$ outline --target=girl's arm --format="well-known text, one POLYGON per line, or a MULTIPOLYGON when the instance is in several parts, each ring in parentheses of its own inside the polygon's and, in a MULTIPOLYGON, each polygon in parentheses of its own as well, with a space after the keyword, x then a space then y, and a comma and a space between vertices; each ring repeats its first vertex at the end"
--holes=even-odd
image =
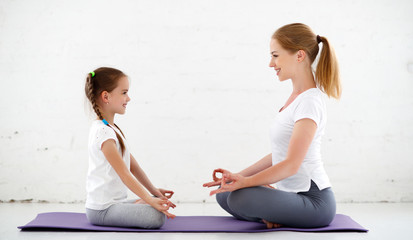
POLYGON ((157 197, 164 197, 164 196, 161 191, 154 186, 149 179, 132 154, 130 156, 130 168, 132 173, 141 184, 152 194, 157 197))
POLYGON ((240 174, 233 174, 230 172, 222 169, 218 169, 217 172, 224 173, 221 182, 221 188, 213 191, 211 191, 211 195, 222 192, 233 191, 242 188, 264 185, 274 183, 291 176, 297 173, 312 141, 314 137, 317 127, 316 123, 310 119, 302 119, 295 123, 292 135, 289 144, 286 159, 283 161, 249 177, 245 177, 240 174))
POLYGON ((173 217, 175 216, 167 211, 173 204, 168 200, 164 200, 157 198, 151 197, 138 181, 131 173, 123 161, 119 153, 115 142, 112 138, 103 143, 101 148, 104 155, 107 160, 114 169, 124 184, 134 193, 147 203, 154 207, 157 210, 162 212, 169 217, 173 217))

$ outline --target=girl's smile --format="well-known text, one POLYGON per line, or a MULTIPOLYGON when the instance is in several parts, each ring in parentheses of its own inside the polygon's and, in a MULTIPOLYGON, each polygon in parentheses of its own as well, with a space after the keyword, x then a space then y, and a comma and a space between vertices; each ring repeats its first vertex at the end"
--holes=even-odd
POLYGON ((130 101, 130 97, 128 96, 129 82, 128 78, 126 77, 121 77, 118 82, 118 86, 112 91, 109 93, 108 106, 107 106, 113 114, 124 114, 126 110, 126 107, 129 101, 130 101))

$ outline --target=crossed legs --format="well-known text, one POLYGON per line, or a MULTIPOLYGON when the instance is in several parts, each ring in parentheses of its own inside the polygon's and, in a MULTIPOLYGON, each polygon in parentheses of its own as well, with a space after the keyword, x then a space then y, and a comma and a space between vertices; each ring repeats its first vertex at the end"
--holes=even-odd
POLYGON ((310 228, 326 226, 331 222, 335 215, 336 207, 334 195, 331 188, 324 189, 320 191, 313 181, 308 192, 299 193, 287 192, 275 189, 271 189, 266 187, 255 187, 242 189, 232 192, 228 192, 217 194, 216 198, 221 207, 236 218, 242 220, 259 222, 263 220, 270 223, 283 225, 293 227, 310 228))

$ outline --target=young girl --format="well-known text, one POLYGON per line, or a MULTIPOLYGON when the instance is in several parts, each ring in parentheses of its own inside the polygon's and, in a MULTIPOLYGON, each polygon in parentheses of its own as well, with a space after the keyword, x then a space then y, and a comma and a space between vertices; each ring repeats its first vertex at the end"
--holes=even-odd
POLYGON ((270 44, 271 60, 269 66, 274 68, 280 81, 291 79, 293 87, 291 95, 274 120, 270 130, 271 148, 271 153, 249 167, 236 174, 223 169, 217 169, 213 171, 213 182, 205 183, 204 187, 220 186, 218 190, 211 191, 211 195, 215 194, 218 202, 222 208, 237 218, 250 221, 263 221, 269 228, 287 226, 305 228, 321 227, 330 224, 335 215, 336 205, 334 196, 329 179, 323 166, 321 154, 321 138, 324 133, 327 118, 325 105, 322 91, 330 97, 339 98, 341 93, 337 61, 327 38, 315 35, 309 27, 303 24, 298 23, 284 26, 279 29, 273 34, 270 44), (323 46, 317 67, 314 75, 311 67, 319 51, 319 46, 322 42, 323 46), (267 186, 276 182, 277 189, 267 186), (216 173, 222 173, 222 178, 217 178, 216 173))
POLYGON ((128 95, 129 83, 128 77, 117 69, 101 67, 88 74, 85 86, 85 93, 97 116, 91 127, 89 135, 89 167, 87 179, 87 190, 86 213, 88 219, 92 224, 124 227, 155 228, 161 227, 165 221, 165 215, 172 218, 176 217, 167 211, 170 207, 175 208, 174 204, 168 200, 173 195, 172 191, 155 188, 138 163, 129 151, 129 147, 121 130, 114 122, 115 114, 124 114, 127 104, 130 100, 128 95), (127 188, 141 198, 136 201, 127 201, 127 188), (153 195, 148 194, 144 187, 153 195))

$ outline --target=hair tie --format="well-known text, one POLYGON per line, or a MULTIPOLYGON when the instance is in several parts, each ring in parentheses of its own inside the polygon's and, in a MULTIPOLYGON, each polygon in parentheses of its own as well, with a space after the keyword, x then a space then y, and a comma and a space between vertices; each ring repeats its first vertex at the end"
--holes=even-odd
POLYGON ((317 40, 318 45, 320 42, 322 42, 322 40, 320 36, 318 34, 316 38, 317 40))
POLYGON ((102 119, 102 121, 105 125, 109 125, 109 123, 104 119, 102 119))
POLYGON ((95 76, 95 72, 93 71, 90 72, 90 73, 93 78, 95 76))

